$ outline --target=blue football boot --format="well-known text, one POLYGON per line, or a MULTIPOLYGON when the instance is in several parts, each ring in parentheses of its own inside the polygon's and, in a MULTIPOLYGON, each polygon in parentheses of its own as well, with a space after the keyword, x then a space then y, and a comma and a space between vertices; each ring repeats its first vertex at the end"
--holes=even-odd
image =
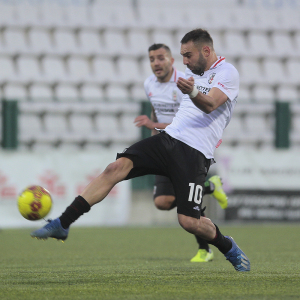
POLYGON ((53 220, 48 220, 49 223, 43 227, 37 230, 33 231, 30 235, 35 238, 44 240, 50 237, 54 238, 58 240, 62 240, 63 241, 67 239, 69 231, 69 227, 68 229, 64 229, 61 225, 60 219, 58 218, 53 220))
POLYGON ((231 250, 226 253, 225 256, 227 260, 229 260, 236 270, 241 272, 250 271, 250 262, 249 260, 243 251, 241 250, 233 239, 233 238, 229 236, 225 236, 225 238, 227 238, 232 242, 232 246, 231 250))

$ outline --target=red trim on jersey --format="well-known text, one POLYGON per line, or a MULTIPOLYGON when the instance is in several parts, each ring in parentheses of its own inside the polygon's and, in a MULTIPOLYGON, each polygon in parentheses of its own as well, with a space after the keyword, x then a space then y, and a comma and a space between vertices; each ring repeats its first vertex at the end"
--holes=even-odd
POLYGON ((216 147, 217 148, 221 145, 222 141, 222 139, 220 139, 217 144, 216 147))
POLYGON ((212 68, 211 66, 211 69, 216 67, 221 61, 225 60, 225 57, 220 57, 220 58, 213 66, 212 68))

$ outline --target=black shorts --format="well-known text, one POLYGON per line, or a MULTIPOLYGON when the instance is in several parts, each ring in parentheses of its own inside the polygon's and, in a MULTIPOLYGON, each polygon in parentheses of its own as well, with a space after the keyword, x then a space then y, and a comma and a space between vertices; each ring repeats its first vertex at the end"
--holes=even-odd
POLYGON ((140 141, 125 149, 123 153, 118 153, 116 158, 127 157, 132 160, 134 166, 125 179, 128 179, 149 174, 153 174, 167 176, 171 181, 173 185, 177 202, 177 213, 196 218, 200 218, 201 205, 204 188, 205 179, 210 165, 210 160, 205 158, 203 154, 197 150, 170 136, 166 132, 161 133, 140 141))
MULTIPOLYGON (((175 197, 175 193, 172 182, 171 181, 168 177, 159 175, 156 175, 155 177, 155 181, 153 193, 153 201, 156 197, 163 196, 173 196, 175 197)), ((172 207, 173 208, 177 206, 176 198, 175 198, 175 202, 172 207)), ((204 210, 202 211, 201 212, 201 216, 205 216, 204 210)), ((204 191, 202 196, 204 196, 204 191)))
POLYGON ((166 195, 175 197, 175 193, 172 182, 171 181, 168 177, 159 175, 156 175, 155 177, 155 181, 153 193, 153 197, 154 199, 159 196, 164 196, 166 195))

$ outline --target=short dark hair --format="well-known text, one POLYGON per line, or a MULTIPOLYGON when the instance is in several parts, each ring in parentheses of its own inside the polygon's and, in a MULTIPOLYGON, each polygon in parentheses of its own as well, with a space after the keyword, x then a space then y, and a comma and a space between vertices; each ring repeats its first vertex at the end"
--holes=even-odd
POLYGON ((203 43, 208 45, 212 47, 213 49, 213 40, 208 31, 200 28, 197 28, 185 34, 184 37, 180 40, 181 44, 185 44, 191 41, 195 44, 198 45, 203 44, 203 43))
POLYGON ((170 55, 172 55, 171 52, 170 48, 167 45, 160 43, 157 44, 155 43, 148 48, 148 52, 157 50, 162 48, 166 50, 170 55))

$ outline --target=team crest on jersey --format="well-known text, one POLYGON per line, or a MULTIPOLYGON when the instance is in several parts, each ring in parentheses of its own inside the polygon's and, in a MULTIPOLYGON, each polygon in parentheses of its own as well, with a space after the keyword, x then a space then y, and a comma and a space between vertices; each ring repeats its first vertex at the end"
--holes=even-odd
POLYGON ((217 73, 213 73, 209 76, 208 83, 211 84, 216 74, 217 73))
POLYGON ((177 91, 175 90, 174 91, 173 89, 172 98, 175 102, 177 99, 177 91))

